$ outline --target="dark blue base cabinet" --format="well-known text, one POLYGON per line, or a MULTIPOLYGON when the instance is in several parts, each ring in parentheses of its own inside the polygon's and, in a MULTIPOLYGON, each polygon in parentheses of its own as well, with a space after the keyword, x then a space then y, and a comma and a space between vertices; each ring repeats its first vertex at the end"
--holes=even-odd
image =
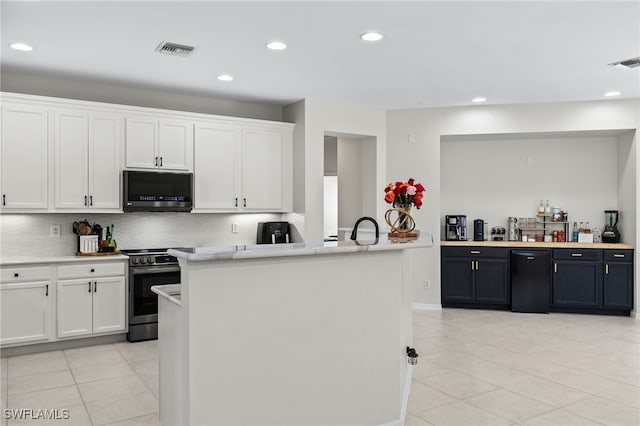
POLYGON ((628 315, 633 307, 633 250, 563 249, 554 249, 553 254, 552 295, 552 310, 558 312, 600 313, 621 314, 628 315))
MULTIPOLYGON (((550 312, 586 313, 628 315, 633 308, 633 250, 597 249, 553 249, 551 263, 550 312)), ((452 307, 506 309, 511 309, 510 253, 512 249, 495 247, 459 247, 442 246, 441 251, 441 301, 443 307, 452 307)))
POLYGON ((441 267, 442 281, 442 304, 446 307, 485 307, 497 309, 509 309, 511 304, 509 273, 509 249, 505 248, 485 247, 442 247, 441 267))

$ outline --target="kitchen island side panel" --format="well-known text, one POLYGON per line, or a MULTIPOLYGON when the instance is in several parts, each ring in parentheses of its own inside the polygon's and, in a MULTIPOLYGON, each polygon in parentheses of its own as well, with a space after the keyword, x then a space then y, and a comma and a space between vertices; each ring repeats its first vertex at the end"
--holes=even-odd
POLYGON ((406 353, 411 337, 410 291, 404 272, 407 258, 403 250, 370 253, 346 253, 330 255, 201 262, 181 260, 183 288, 182 303, 186 314, 187 352, 189 419, 190 424, 227 425, 259 424, 264 425, 373 425, 399 421, 408 366, 406 353))

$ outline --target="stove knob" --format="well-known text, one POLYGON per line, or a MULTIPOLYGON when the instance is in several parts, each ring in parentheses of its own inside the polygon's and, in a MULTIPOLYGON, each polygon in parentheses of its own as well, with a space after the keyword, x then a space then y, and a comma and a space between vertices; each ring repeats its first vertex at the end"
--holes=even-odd
POLYGON ((141 256, 140 258, 139 256, 139 262, 140 264, 144 264, 145 262, 145 258, 141 256))
POLYGON ((135 257, 131 257, 131 259, 130 259, 132 264, 134 264, 134 265, 138 263, 138 259, 135 257))
POLYGON ((154 262, 154 261, 153 257, 150 256, 146 258, 147 263, 149 264, 153 264, 154 262))

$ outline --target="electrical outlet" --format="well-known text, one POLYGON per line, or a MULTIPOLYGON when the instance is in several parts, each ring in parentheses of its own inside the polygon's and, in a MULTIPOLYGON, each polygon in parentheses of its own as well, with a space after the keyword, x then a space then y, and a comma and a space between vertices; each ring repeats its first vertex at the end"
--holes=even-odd
POLYGON ((426 289, 430 289, 430 282, 429 280, 425 280, 424 283, 424 288, 426 289))
POLYGON ((238 223, 234 222, 233 224, 232 222, 232 233, 238 233, 238 223))
POLYGON ((57 224, 52 224, 50 227, 50 237, 54 238, 58 238, 61 237, 61 225, 57 224))

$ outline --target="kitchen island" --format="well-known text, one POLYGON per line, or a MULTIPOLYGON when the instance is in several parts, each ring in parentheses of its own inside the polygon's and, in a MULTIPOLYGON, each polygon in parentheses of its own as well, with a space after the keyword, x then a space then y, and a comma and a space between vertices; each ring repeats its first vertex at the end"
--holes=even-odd
POLYGON ((411 379, 406 348, 412 344, 411 324, 410 260, 406 250, 432 247, 431 234, 423 233, 418 240, 397 242, 381 238, 377 243, 339 242, 197 248, 168 251, 180 261, 182 286, 179 303, 161 303, 159 312, 160 398, 163 402, 160 415, 163 424, 252 425, 364 425, 401 424, 411 379), (167 318, 162 306, 173 310, 167 318), (176 357, 175 346, 183 348, 176 357))

